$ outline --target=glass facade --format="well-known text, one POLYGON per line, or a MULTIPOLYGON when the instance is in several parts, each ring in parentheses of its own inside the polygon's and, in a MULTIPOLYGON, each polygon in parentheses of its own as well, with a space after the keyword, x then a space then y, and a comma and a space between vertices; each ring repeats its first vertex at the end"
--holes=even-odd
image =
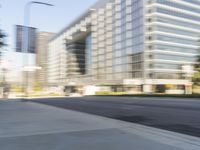
MULTIPOLYGON (((195 13, 200 13, 200 9, 196 8, 193 8, 187 5, 177 3, 171 2, 173 1, 163 0, 157 0, 155 1, 159 4, 163 4, 167 6, 170 6, 171 7, 180 9, 188 11, 195 13)), ((195 5, 200 5, 200 3, 196 3, 195 5)), ((188 0, 185 1, 188 2, 188 0)))
POLYGON ((184 75, 181 73, 183 65, 191 65, 195 64, 197 54, 199 54, 198 49, 198 43, 200 32, 200 15, 199 17, 200 9, 200 3, 194 0, 190 1, 186 0, 179 1, 163 0, 148 0, 146 6, 146 14, 148 17, 144 20, 146 20, 146 29, 147 33, 145 38, 147 42, 146 46, 146 50, 149 51, 147 58, 150 60, 148 73, 150 78, 161 79, 183 79, 184 75), (189 5, 193 3, 195 5, 189 5))
POLYGON ((164 23, 165 24, 174 25, 178 26, 185 27, 193 29, 200 30, 200 28, 199 24, 192 22, 178 20, 174 18, 166 18, 162 17, 158 16, 160 17, 156 17, 156 22, 164 23))
POLYGON ((113 43, 112 36, 113 38, 112 29, 112 25, 113 21, 112 16, 112 11, 113 7, 112 3, 107 3, 105 6, 105 7, 97 9, 97 10, 92 13, 92 36, 91 34, 92 40, 92 76, 96 79, 112 79, 112 67, 113 59, 112 61, 113 55, 113 43))
POLYGON ((67 40, 66 45, 66 47, 68 51, 67 58, 67 77, 68 79, 73 78, 80 77, 78 76, 83 75, 86 73, 85 60, 86 62, 85 56, 86 56, 85 52, 86 46, 85 48, 85 43, 81 43, 73 42, 69 41, 69 43, 67 40))
POLYGON ((155 44, 154 47, 154 49, 163 51, 176 52, 185 53, 198 54, 198 48, 185 48, 184 46, 180 47, 182 46, 171 46, 163 44, 155 44))
POLYGON ((200 1, 194 0, 182 0, 182 1, 192 4, 199 6, 200 5, 200 1))
POLYGON ((198 32, 181 29, 178 29, 174 27, 173 29, 173 27, 169 27, 160 25, 157 25, 156 28, 157 31, 170 33, 173 34, 175 33, 180 35, 187 36, 193 36, 198 37, 199 35, 199 33, 198 32))
MULTIPOLYGON (((190 39, 177 37, 172 35, 173 36, 163 35, 155 34, 154 38, 155 36, 154 40, 162 41, 166 42, 170 42, 179 44, 194 45, 198 45, 198 42, 196 38, 196 40, 192 40, 190 39)), ((180 35, 179 34, 175 32, 176 35, 180 35)), ((167 31, 166 33, 168 33, 167 31)))
POLYGON ((175 17, 179 17, 191 20, 194 21, 198 21, 196 22, 200 21, 200 16, 190 15, 190 14, 178 12, 174 10, 169 10, 161 8, 157 8, 156 11, 156 12, 170 15, 175 17))
MULTIPOLYGON (((105 7, 99 9, 93 14, 92 29, 93 44, 92 48, 94 52, 93 55, 93 75, 98 79, 118 79, 131 78, 134 71, 130 66, 133 65, 132 56, 134 54, 138 54, 144 51, 144 46, 143 9, 143 0, 112 0, 112 2, 106 4, 105 7)), ((140 72, 142 68, 142 65, 140 65, 140 72)))
POLYGON ((85 44, 86 58, 86 73, 87 75, 91 75, 92 60, 92 49, 91 44, 92 46, 92 40, 91 35, 88 35, 86 39, 85 44))

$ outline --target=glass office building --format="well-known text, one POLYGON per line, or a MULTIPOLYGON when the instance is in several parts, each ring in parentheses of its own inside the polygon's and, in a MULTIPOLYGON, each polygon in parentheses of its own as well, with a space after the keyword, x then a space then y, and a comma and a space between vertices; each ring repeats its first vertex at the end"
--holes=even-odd
MULTIPOLYGON (((75 70, 79 74, 72 80, 78 84, 102 86, 107 86, 112 91, 142 92, 149 93, 155 92, 162 93, 177 93, 190 92, 191 83, 190 78, 193 71, 192 67, 195 63, 198 52, 198 40, 200 36, 200 0, 145 0, 100 0, 80 17, 54 37, 49 44, 55 43, 57 38, 63 37, 63 41, 67 41, 72 44, 77 43, 82 44, 82 51, 85 56, 80 59, 84 60, 82 65, 77 65, 75 70)), ((66 65, 66 84, 68 84, 67 79, 67 74, 71 67, 66 65)), ((68 45, 65 48, 68 54, 70 51, 68 45)))

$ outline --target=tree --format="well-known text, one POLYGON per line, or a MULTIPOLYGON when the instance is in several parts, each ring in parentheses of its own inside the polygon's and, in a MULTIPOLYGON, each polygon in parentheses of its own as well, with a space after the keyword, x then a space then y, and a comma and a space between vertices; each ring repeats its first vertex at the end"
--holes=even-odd
POLYGON ((7 36, 1 31, 3 30, 0 30, 0 47, 1 49, 4 45, 5 46, 4 38, 7 36))
POLYGON ((1 61, 2 52, 1 48, 5 46, 6 46, 5 41, 6 40, 4 40, 6 36, 2 31, 1 29, 0 32, 0 59, 1 61))
POLYGON ((199 42, 199 46, 198 53, 199 51, 198 55, 199 54, 197 57, 197 64, 195 66, 195 71, 196 71, 193 77, 194 86, 195 85, 199 85, 200 87, 200 39, 199 42))
MULTIPOLYGON (((4 71, 1 67, 2 67, 1 64, 2 59, 1 61, 2 57, 1 59, 2 55, 2 49, 1 48, 5 46, 6 45, 4 40, 6 36, 2 31, 3 30, 0 30, 0 68, 3 70, 0 70, 1 74, 0 75, 3 74, 2 77, 3 75, 3 81, 0 81, 0 88, 2 86, 5 78, 4 73, 4 71)), ((1 93, 0 92, 0 94, 1 94, 1 93)))

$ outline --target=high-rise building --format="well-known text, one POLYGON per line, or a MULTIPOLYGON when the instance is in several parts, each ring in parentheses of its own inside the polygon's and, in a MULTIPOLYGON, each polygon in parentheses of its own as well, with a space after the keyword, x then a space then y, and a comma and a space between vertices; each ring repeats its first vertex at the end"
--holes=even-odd
POLYGON ((72 82, 75 84, 95 85, 106 86, 115 91, 133 91, 137 92, 142 91, 147 93, 156 92, 176 93, 189 92, 192 84, 190 78, 193 71, 192 67, 195 63, 198 52, 198 41, 200 33, 200 1, 198 0, 134 0, 100 0, 82 15, 56 35, 49 43, 50 49, 49 60, 51 60, 50 68, 55 68, 49 71, 49 79, 63 80, 66 85, 72 82), (61 63, 58 68, 59 61, 65 62, 65 64, 61 63))
POLYGON ((48 49, 48 44, 49 40, 53 37, 54 34, 53 33, 45 32, 38 32, 37 35, 37 42, 36 59, 36 65, 40 67, 41 67, 41 69, 36 71, 36 82, 42 85, 43 86, 47 86, 48 84, 47 79, 48 59, 47 61, 48 49))

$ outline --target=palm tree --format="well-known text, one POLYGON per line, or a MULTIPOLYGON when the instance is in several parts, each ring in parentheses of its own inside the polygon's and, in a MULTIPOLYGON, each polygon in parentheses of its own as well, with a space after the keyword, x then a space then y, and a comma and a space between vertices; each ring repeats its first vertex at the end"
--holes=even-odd
POLYGON ((6 35, 1 31, 3 30, 0 30, 0 47, 1 49, 4 45, 5 47, 4 39, 6 35))
POLYGON ((1 48, 5 46, 6 46, 5 41, 4 40, 6 36, 3 32, 4 31, 0 30, 0 61, 1 59, 2 53, 2 49, 1 48))
MULTIPOLYGON (((2 67, 1 64, 2 59, 1 61, 2 53, 2 49, 1 48, 5 46, 4 38, 7 36, 1 31, 3 30, 0 30, 0 69, 2 67)), ((3 85, 3 83, 4 81, 0 81, 0 90, 3 85)), ((0 71, 2 74, 4 71, 3 69, 1 70, 0 71), (2 71, 3 72, 1 72, 1 71, 2 71)), ((4 80, 4 74, 3 76, 3 80, 4 80)), ((1 92, 0 94, 2 94, 1 92)))

